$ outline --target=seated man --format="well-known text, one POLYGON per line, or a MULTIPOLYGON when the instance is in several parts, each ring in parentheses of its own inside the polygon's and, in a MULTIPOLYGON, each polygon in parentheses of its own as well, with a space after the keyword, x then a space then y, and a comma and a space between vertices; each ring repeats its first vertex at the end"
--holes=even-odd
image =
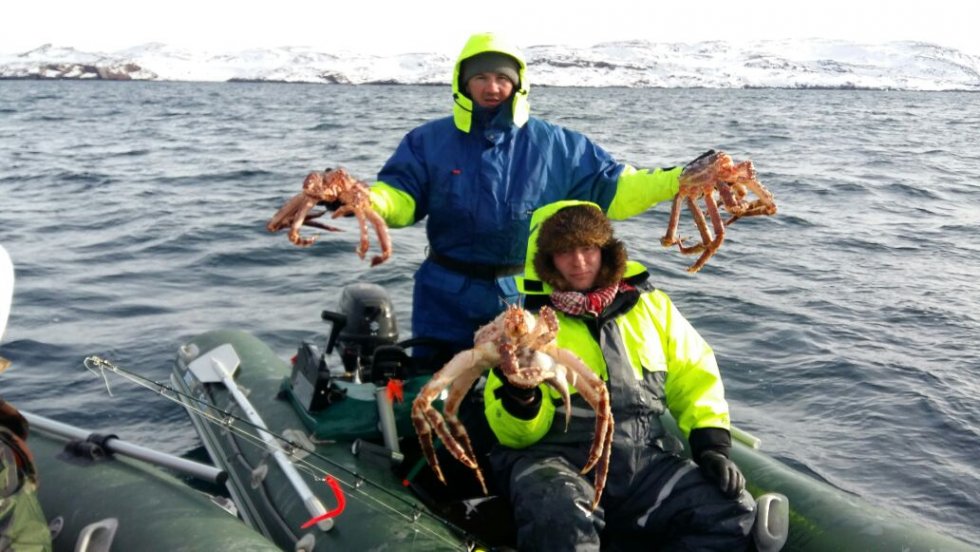
POLYGON ((607 383, 615 425, 608 480, 597 509, 590 511, 594 493, 590 476, 581 475, 594 437, 594 411, 576 394, 572 394, 572 422, 566 433, 563 400, 546 385, 526 390, 508 384, 497 369, 491 373, 484 393, 487 419, 499 442, 489 456, 496 480, 513 505, 519 550, 595 550, 604 549, 746 550, 756 510, 739 468, 728 458, 731 445, 729 413, 717 364, 711 348, 677 310, 667 295, 650 284, 648 271, 628 259, 623 244, 615 238, 609 221, 595 203, 562 201, 538 209, 533 216, 524 278, 518 280, 528 310, 549 304, 559 318, 558 345, 574 352, 607 383), (679 455, 679 443, 668 434, 659 418, 668 408, 691 445, 693 462, 679 455))

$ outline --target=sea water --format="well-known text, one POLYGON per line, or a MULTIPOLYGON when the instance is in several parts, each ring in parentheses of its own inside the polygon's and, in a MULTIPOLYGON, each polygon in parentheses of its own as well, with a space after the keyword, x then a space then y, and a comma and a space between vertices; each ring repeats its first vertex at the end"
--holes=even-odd
MULTIPOLYGON (((661 247, 669 204, 615 225, 618 234, 716 351, 736 425, 762 439, 764 451, 871 503, 980 545, 980 351, 980 151, 976 144, 980 107, 977 94, 842 90, 722 90, 535 88, 531 95, 533 114, 588 135, 619 160, 644 168, 681 164, 712 147, 755 162, 761 181, 777 196, 778 215, 738 221, 715 257, 695 276, 684 270, 694 259, 661 247)), ((254 333, 286 359, 304 338, 322 344, 328 329, 319 312, 336 307, 342 285, 364 281, 384 285, 393 299, 402 338, 409 338, 412 273, 427 253, 423 225, 393 231, 394 257, 375 269, 354 254, 358 236, 350 219, 338 222, 349 231, 327 235, 305 250, 265 231, 264 223, 300 186, 306 172, 342 165, 362 179, 372 179, 407 130, 451 111, 449 87, 154 82, 0 81, 0 240, 16 263, 16 292, 2 354, 14 363, 0 378, 0 394, 23 409, 182 455, 201 445, 181 407, 118 378, 103 379, 82 367, 85 356, 97 354, 155 381, 166 382, 179 346, 192 336, 213 329, 241 329, 254 333)))

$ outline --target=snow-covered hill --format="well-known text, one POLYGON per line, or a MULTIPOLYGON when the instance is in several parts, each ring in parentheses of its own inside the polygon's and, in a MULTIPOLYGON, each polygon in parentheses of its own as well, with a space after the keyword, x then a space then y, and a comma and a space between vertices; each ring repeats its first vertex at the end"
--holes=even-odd
MULTIPOLYGON (((733 88, 756 87, 779 88, 846 88, 980 91, 980 57, 934 44, 910 41, 868 44, 823 39, 799 39, 735 45, 723 42, 663 43, 640 41, 602 43, 585 49, 553 45, 532 46, 525 49, 532 85, 570 86, 681 87, 733 88)), ((286 47, 221 53, 185 50, 158 43, 150 43, 110 53, 84 52, 72 48, 46 45, 24 53, 0 54, 0 79, 94 79, 200 81, 228 81, 235 80, 363 84, 367 83, 446 84, 450 78, 454 59, 441 54, 411 53, 389 56, 321 52, 304 47, 286 47)))

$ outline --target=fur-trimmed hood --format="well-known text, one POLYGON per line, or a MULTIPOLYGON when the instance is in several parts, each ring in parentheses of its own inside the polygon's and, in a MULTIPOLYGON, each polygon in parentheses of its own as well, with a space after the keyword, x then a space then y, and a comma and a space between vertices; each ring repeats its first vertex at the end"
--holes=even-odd
POLYGON ((553 289, 568 290, 569 286, 553 263, 552 253, 577 247, 593 245, 602 248, 602 265, 594 287, 606 287, 622 281, 629 264, 625 247, 621 241, 615 238, 611 223, 595 203, 572 200, 566 200, 553 203, 540 208, 532 216, 524 276, 517 279, 519 290, 526 294, 550 294, 553 289))

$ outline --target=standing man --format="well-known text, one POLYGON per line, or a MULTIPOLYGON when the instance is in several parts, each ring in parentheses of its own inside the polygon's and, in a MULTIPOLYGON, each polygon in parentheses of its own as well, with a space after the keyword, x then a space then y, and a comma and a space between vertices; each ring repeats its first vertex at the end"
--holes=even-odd
POLYGON ((528 71, 523 54, 499 35, 484 32, 469 37, 455 65, 452 82, 453 116, 430 121, 409 132, 380 171, 370 193, 372 205, 391 227, 406 227, 426 218, 428 256, 414 276, 412 335, 437 339, 446 344, 446 356, 471 346, 475 329, 491 320, 518 297, 512 275, 519 273, 524 263, 530 216, 536 208, 558 200, 574 199, 594 202, 613 219, 626 219, 676 195, 681 168, 639 170, 618 161, 582 134, 530 116, 528 71))

